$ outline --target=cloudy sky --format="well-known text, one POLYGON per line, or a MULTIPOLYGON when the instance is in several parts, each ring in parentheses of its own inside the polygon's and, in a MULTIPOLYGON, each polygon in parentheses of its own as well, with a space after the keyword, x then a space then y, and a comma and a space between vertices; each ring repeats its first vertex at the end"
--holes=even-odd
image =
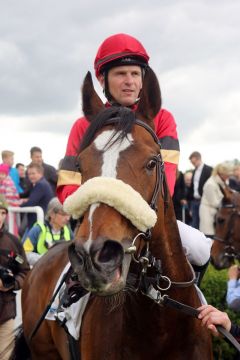
POLYGON ((29 150, 33 145, 42 147, 45 161, 56 166, 64 154, 69 131, 73 123, 81 114, 80 88, 84 76, 88 70, 93 71, 93 62, 98 46, 106 37, 115 33, 124 32, 137 37, 144 45, 151 57, 150 64, 158 75, 163 97, 163 106, 172 112, 177 122, 181 148, 180 169, 184 170, 190 167, 188 156, 192 151, 197 150, 201 152, 206 163, 213 165, 225 160, 240 159, 240 21, 240 0, 146 0, 118 1, 40 0, 9 0, 1 3, 0 26, 0 150, 9 149, 15 151, 15 160, 29 164, 29 150))

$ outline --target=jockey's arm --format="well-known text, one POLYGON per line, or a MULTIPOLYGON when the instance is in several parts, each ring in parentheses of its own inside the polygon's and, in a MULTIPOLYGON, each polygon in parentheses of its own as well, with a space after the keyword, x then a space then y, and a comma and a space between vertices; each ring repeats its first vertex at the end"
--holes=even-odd
POLYGON ((161 147, 161 152, 163 159, 165 167, 165 171, 168 185, 171 196, 173 195, 176 178, 177 167, 179 160, 179 153, 180 155, 176 123, 172 114, 168 111, 162 108, 154 120, 156 134, 159 140, 159 143, 161 147))
POLYGON ((212 239, 206 237, 203 233, 196 229, 178 220, 177 222, 181 240, 186 255, 189 261, 192 265, 201 266, 205 265, 209 261, 211 248, 212 244, 212 239))
POLYGON ((80 146, 81 141, 86 130, 89 125, 88 121, 84 117, 77 120, 72 127, 69 135, 65 157, 63 158, 60 169, 58 174, 57 191, 57 195, 62 204, 66 198, 70 195, 76 191, 81 184, 81 175, 77 167, 77 157, 79 152, 80 146))

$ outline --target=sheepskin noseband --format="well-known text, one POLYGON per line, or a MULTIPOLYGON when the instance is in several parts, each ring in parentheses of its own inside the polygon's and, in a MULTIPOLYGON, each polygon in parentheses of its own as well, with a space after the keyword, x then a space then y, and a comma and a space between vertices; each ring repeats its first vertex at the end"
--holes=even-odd
POLYGON ((114 208, 125 217, 130 220, 133 225, 141 231, 145 232, 146 230, 151 228, 155 225, 157 218, 156 214, 154 211, 138 192, 134 190, 131 186, 118 179, 103 177, 95 177, 85 182, 80 188, 66 199, 64 203, 64 211, 71 215, 76 219, 82 216, 91 204, 98 203, 104 203, 114 208))

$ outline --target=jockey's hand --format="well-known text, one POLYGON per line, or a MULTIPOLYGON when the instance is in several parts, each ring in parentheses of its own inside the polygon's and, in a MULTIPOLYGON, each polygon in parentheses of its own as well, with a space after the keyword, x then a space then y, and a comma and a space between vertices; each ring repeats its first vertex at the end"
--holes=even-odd
POLYGON ((198 317, 202 322, 202 326, 204 326, 211 331, 214 336, 218 336, 220 335, 215 325, 220 325, 224 327, 227 331, 230 331, 231 327, 231 322, 227 314, 227 313, 221 311, 217 309, 210 305, 204 305, 200 307, 197 309, 201 312, 198 316, 198 317))

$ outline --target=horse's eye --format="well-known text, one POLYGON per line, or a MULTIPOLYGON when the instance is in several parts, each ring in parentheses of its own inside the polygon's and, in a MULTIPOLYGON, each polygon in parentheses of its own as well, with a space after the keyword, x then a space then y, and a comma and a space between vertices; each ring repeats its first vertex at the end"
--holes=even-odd
POLYGON ((151 159, 147 164, 147 166, 146 166, 148 170, 153 170, 155 168, 156 164, 156 160, 155 159, 151 159))
POLYGON ((226 221, 225 220, 224 218, 219 218, 221 217, 217 218, 217 223, 222 224, 226 221))

